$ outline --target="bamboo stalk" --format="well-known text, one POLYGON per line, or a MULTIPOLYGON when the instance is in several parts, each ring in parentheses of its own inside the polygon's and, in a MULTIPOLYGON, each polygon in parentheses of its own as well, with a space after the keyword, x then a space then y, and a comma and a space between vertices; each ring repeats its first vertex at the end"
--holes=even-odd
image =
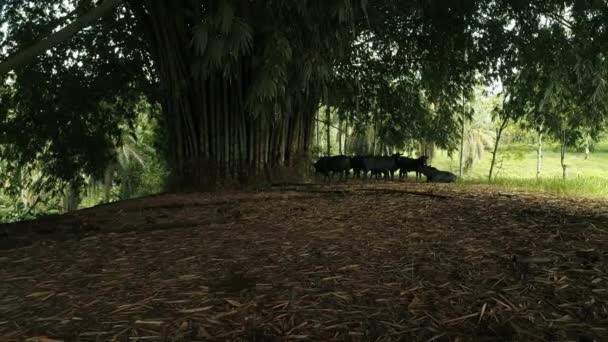
POLYGON ((227 82, 223 80, 222 84, 223 88, 223 98, 224 126, 223 124, 224 137, 223 141, 224 145, 223 152, 224 162, 222 167, 223 171, 222 177, 226 178, 229 174, 230 170, 230 144, 231 140, 229 131, 230 119, 232 115, 232 112, 229 108, 229 95, 233 95, 229 91, 230 88, 227 86, 227 82))
POLYGON ((209 128, 208 126, 210 149, 210 153, 208 163, 209 168, 215 167, 217 154, 216 123, 216 109, 215 100, 217 96, 216 92, 216 88, 214 76, 210 75, 208 80, 209 88, 209 95, 208 99, 209 105, 209 128))
POLYGON ((201 97, 202 104, 201 106, 202 110, 201 117, 201 130, 200 135, 202 155, 206 161, 210 155, 209 134, 209 116, 208 103, 209 99, 208 95, 209 89, 209 82, 206 80, 202 82, 201 97))

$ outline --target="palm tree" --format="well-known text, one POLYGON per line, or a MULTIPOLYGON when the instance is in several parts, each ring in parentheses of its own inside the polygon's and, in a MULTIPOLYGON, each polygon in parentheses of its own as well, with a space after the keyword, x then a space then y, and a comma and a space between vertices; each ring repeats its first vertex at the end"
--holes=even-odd
POLYGON ((493 132, 482 124, 474 120, 467 131, 465 131, 463 149, 464 172, 466 173, 470 172, 473 166, 474 162, 482 159, 486 148, 491 146, 494 139, 493 132))

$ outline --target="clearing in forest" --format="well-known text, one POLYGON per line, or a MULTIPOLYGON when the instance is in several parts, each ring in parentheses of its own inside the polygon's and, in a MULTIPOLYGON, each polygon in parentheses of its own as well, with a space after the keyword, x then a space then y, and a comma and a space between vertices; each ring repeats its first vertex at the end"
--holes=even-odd
POLYGON ((490 187, 457 188, 451 185, 403 184, 296 186, 258 192, 170 194, 116 203, 32 222, 0 226, 0 341, 43 336, 65 341, 153 340, 174 341, 277 340, 358 341, 430 341, 563 340, 598 341, 608 339, 608 214, 602 201, 560 199, 545 195, 501 193, 490 187))

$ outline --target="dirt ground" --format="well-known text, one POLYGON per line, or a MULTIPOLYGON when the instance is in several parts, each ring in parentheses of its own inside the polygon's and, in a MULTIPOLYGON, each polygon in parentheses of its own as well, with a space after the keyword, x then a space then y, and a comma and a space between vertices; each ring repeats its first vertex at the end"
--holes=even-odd
POLYGON ((138 341, 482 341, 608 341, 608 202, 560 199, 546 195, 503 193, 488 187, 396 183, 371 185, 291 186, 256 192, 170 194, 106 205, 32 222, 0 226, 0 341, 138 341))

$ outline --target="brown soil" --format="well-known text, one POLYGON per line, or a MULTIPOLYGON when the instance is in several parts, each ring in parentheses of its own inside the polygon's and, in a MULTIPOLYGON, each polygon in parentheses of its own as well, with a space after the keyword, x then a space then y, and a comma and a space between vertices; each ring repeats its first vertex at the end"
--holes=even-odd
POLYGON ((566 200, 544 195, 499 192, 490 187, 459 188, 454 186, 403 183, 347 186, 293 186, 258 192, 172 194, 121 202, 36 221, 0 226, 0 340, 131 341, 283 341, 287 340, 352 341, 608 341, 608 214, 605 201, 566 200))

